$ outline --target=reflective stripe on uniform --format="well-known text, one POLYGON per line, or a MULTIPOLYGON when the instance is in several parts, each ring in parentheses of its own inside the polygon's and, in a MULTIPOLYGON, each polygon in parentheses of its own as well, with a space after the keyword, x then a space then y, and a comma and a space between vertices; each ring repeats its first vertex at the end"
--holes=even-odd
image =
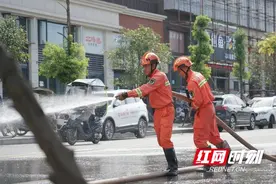
POLYGON ((139 97, 142 97, 142 90, 141 92, 140 88, 139 88, 135 89, 135 90, 139 97))
POLYGON ((165 83, 165 86, 169 86, 170 84, 169 80, 168 82, 167 80, 165 83))
POLYGON ((204 79, 199 83, 199 87, 201 88, 207 81, 208 80, 204 79))

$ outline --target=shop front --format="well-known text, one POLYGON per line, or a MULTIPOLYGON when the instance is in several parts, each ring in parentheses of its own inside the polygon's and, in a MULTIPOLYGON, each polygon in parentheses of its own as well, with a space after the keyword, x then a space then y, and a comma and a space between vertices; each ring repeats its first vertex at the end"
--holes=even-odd
POLYGON ((234 53, 234 40, 233 36, 225 36, 224 34, 220 33, 214 33, 211 31, 209 31, 210 39, 211 39, 211 43, 214 49, 214 53, 211 57, 210 62, 208 62, 208 66, 212 68, 211 79, 209 80, 210 86, 211 86, 213 90, 222 92, 226 93, 230 93, 233 89, 232 88, 234 85, 235 80, 231 75, 233 64, 236 60, 234 53))
POLYGON ((105 81, 104 68, 104 32, 101 30, 87 28, 83 27, 82 30, 82 42, 84 46, 86 54, 86 57, 89 58, 88 73, 88 74, 87 78, 98 78, 102 80, 103 82, 105 81))

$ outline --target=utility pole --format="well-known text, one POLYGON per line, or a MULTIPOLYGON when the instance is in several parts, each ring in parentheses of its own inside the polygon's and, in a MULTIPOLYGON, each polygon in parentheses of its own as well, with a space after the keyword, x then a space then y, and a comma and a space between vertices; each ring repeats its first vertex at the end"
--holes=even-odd
POLYGON ((204 8, 203 4, 204 4, 203 0, 200 0, 201 5, 200 8, 201 15, 203 15, 203 10, 204 12, 203 8, 204 8))
POLYGON ((71 35, 71 27, 70 12, 70 0, 66 0, 66 5, 67 5, 66 9, 67 17, 67 34, 68 32, 67 36, 68 40, 67 38, 67 43, 68 49, 67 47, 68 51, 68 55, 72 54, 70 53, 71 43, 72 41, 70 37, 71 35))

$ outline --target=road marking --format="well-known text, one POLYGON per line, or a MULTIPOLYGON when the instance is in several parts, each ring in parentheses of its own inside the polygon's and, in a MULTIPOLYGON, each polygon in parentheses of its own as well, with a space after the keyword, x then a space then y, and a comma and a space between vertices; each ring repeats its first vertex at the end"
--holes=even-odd
MULTIPOLYGON (((85 149, 80 149, 74 150, 76 158, 87 157, 103 157, 124 156, 145 156, 162 155, 164 154, 162 149, 160 148, 111 148, 109 149, 101 149, 97 150, 85 149), (127 152, 132 152, 130 153, 125 153, 127 152)), ((34 152, 23 155, 2 155, 0 156, 0 160, 15 160, 34 159, 38 159, 45 158, 45 154, 42 152, 37 151, 39 152, 34 152)), ((263 144, 254 144, 253 146, 259 149, 263 149, 266 150, 265 153, 270 154, 276 154, 276 149, 273 149, 276 147, 276 143, 265 143, 263 144), (270 149, 265 149, 268 148, 270 149)), ((195 151, 195 147, 175 147, 176 152, 181 151, 195 151)), ((236 144, 238 145, 231 145, 231 148, 240 149, 245 149, 245 147, 240 144, 236 144)))
MULTIPOLYGON (((143 151, 152 150, 156 150, 158 151, 163 149, 158 147, 156 148, 113 148, 103 149, 99 148, 96 150, 94 150, 90 148, 79 149, 73 150, 75 153, 87 151, 88 152, 114 152, 131 151, 143 151)), ((276 145, 276 143, 265 143, 261 144, 253 144, 253 146, 257 148, 262 147, 275 147, 276 145)), ((196 149, 197 148, 193 146, 187 147, 179 147, 175 146, 175 150, 183 150, 192 151, 196 149)), ((244 146, 240 144, 235 144, 237 145, 230 145, 232 149, 233 148, 243 148, 244 146)))

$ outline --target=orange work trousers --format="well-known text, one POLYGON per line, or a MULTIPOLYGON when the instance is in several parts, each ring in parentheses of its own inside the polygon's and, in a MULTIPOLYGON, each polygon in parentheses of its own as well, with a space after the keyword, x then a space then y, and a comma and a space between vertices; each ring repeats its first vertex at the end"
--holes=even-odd
POLYGON ((173 104, 171 104, 167 106, 160 109, 155 109, 154 116, 154 127, 157 137, 158 144, 163 148, 166 149, 173 148, 174 146, 171 140, 173 123, 174 122, 175 112, 173 104))
POLYGON ((215 109, 212 103, 210 103, 203 107, 198 109, 195 115, 194 124, 193 129, 194 127, 194 143, 197 148, 207 148, 208 146, 208 140, 212 145, 217 145, 223 141, 220 137, 220 133, 219 133, 216 121, 215 109))

